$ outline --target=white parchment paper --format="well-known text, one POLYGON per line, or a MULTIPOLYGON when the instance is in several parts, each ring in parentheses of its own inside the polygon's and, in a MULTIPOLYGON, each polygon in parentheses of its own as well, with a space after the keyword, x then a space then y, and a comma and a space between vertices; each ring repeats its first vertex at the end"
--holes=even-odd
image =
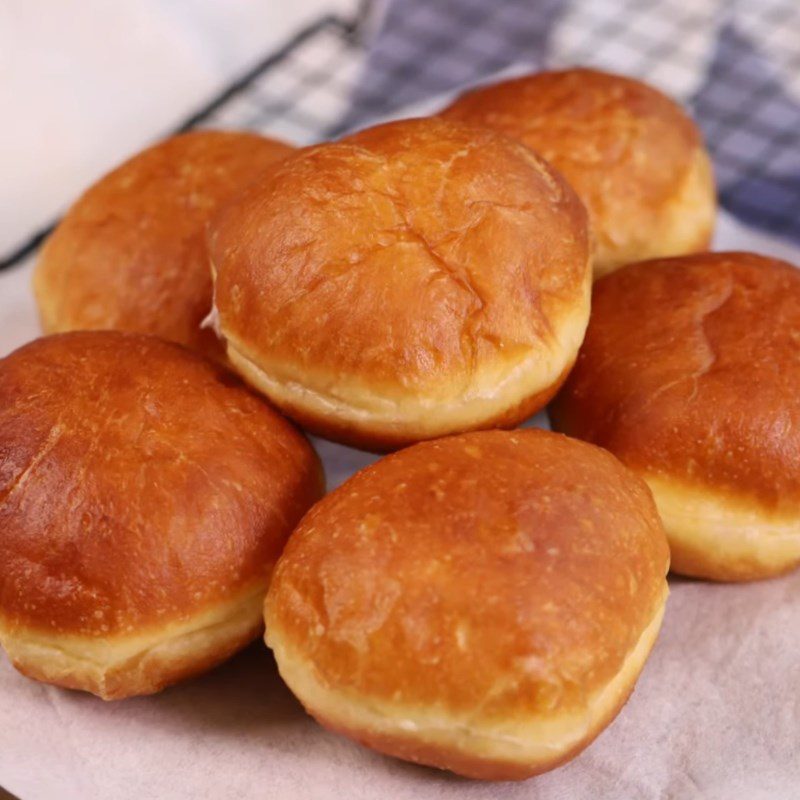
MULTIPOLYGON (((482 784, 382 757, 323 730, 305 714, 278 677, 271 655, 260 642, 212 673, 152 696, 108 704, 88 695, 38 684, 17 674, 0 652, 0 784, 25 800, 171 800, 175 798, 215 798, 393 800, 529 798, 533 800, 627 799, 787 800, 800 797, 800 572, 783 578, 747 585, 714 585, 674 578, 662 633, 632 697, 615 722, 577 759, 557 771, 520 783, 482 784)), ((0 356, 39 333, 29 287, 31 263, 0 276, 0 356)), ((746 230, 723 216, 717 238, 717 249, 751 249, 800 262, 800 253, 785 244, 746 230)), ((331 488, 376 457, 326 442, 317 442, 331 488)), ((545 423, 541 415, 529 424, 545 423)))

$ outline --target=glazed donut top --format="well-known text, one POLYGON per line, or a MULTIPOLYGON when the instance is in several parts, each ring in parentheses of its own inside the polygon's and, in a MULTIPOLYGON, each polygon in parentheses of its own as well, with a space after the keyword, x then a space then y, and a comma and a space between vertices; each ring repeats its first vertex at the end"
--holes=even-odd
POLYGON ((76 332, 37 339, 0 361, 0 610, 5 626, 17 624, 50 632, 102 637, 167 624, 253 588, 263 587, 293 525, 322 491, 320 465, 308 442, 287 422, 224 370, 178 346, 151 337, 115 332, 76 332))
POLYGON ((755 499, 777 510, 779 498, 797 508, 800 498, 800 272, 787 262, 746 253, 708 253, 631 265, 595 283, 592 318, 578 362, 552 410, 558 428, 609 449, 639 471, 705 485, 708 489, 735 497, 755 499))
POLYGON ((564 349, 564 326, 583 329, 587 308, 589 244, 585 211, 568 185, 527 148, 493 132, 433 118, 396 122, 366 130, 340 141, 305 149, 276 166, 220 214, 210 229, 210 252, 217 275, 215 291, 220 327, 229 344, 273 378, 294 383, 369 414, 410 397, 438 402, 496 392, 497 385, 533 354, 542 362, 564 349))
POLYGON ((664 600, 669 551, 652 498, 645 484, 609 454, 594 446, 541 430, 481 432, 448 437, 402 450, 361 471, 315 506, 295 531, 275 572, 267 603, 267 641, 278 640, 288 659, 310 659, 320 682, 397 706, 439 708, 443 717, 478 709, 486 717, 509 718, 583 708, 589 694, 613 678, 664 600))

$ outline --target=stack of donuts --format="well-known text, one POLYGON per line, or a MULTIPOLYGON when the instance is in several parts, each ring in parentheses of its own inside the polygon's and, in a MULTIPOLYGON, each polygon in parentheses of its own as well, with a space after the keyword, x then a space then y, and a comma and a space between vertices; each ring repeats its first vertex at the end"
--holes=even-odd
POLYGON ((13 665, 30 678, 112 699, 151 693, 213 667, 263 634, 287 686, 318 722, 381 752, 479 779, 523 779, 577 756, 621 710, 645 664, 666 611, 668 571, 713 581, 748 581, 776 575, 800 563, 800 273, 787 263, 749 253, 708 253, 717 205, 711 165, 696 125, 674 102, 644 83, 590 69, 535 74, 472 90, 435 116, 383 124, 334 141, 300 149, 249 133, 200 131, 171 138, 136 155, 96 183, 69 210, 40 253, 33 284, 45 334, 0 361, 0 641, 13 665), (304 432, 386 455, 325 496, 321 463, 304 432), (546 407, 555 432, 518 425, 546 407))

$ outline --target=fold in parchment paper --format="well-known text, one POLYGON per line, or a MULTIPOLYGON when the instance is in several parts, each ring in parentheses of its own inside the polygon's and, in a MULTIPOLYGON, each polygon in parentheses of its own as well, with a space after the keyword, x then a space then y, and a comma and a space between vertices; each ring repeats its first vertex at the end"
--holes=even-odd
MULTIPOLYGON (((673 578, 662 634, 630 700, 617 719, 586 752, 565 767, 522 783, 483 784, 383 757, 326 731, 307 716, 279 679, 270 654, 260 642, 210 674, 152 696, 108 704, 84 694, 46 686, 24 679, 0 654, 0 784, 25 800, 125 800, 203 798, 395 800, 529 798, 533 800, 638 799, 783 800, 800 797, 800 576, 800 572, 778 579, 746 585, 715 585, 673 578)), ((0 356, 38 333, 27 266, 0 277, 0 356)), ((717 239, 717 249, 751 249, 800 262, 800 254, 784 244, 746 230, 723 217, 717 239)), ((316 442, 324 460, 330 488, 376 457, 326 442, 316 442)), ((541 415, 530 424, 545 424, 541 415)))

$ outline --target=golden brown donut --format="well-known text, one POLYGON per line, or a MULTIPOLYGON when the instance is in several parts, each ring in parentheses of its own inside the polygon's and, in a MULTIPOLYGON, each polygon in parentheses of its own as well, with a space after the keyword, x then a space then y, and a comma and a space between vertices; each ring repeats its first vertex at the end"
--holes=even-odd
POLYGON ((212 284, 205 243, 205 226, 211 215, 264 169, 293 150, 289 145, 246 132, 199 131, 170 138, 141 152, 95 183, 71 208, 43 248, 34 274, 34 288, 44 332, 53 333, 79 329, 117 329, 159 335, 220 359, 224 351, 213 331, 199 328, 211 307, 212 284))
POLYGON ((617 714, 632 690, 658 632, 667 594, 668 548, 652 498, 645 484, 606 451, 542 430, 476 432, 419 444, 367 467, 318 503, 300 523, 278 564, 266 602, 266 640, 289 687, 318 722, 381 752, 481 779, 521 779, 560 765, 585 748, 617 714))
POLYGON ((800 562, 800 272, 783 261, 745 253, 719 253, 660 260, 629 266, 595 284, 593 313, 584 347, 566 386, 549 411, 556 428, 606 448, 643 477, 652 490, 670 541, 673 570, 687 575, 722 580, 749 580, 782 573, 800 562))
POLYGON ((272 568, 294 524, 321 493, 321 469, 311 446, 294 428, 224 370, 178 346, 146 336, 116 332, 76 332, 39 339, 0 361, 0 641, 17 669, 32 678, 112 699, 150 693, 216 665, 260 634, 263 600, 272 568))
POLYGON ((534 74, 469 91, 442 113, 446 118, 488 126, 521 140, 551 162, 570 182, 590 212, 596 243, 594 267, 596 277, 632 261, 707 249, 712 234, 716 205, 715 189, 711 164, 697 127, 676 103, 650 86, 633 79, 589 69, 574 69, 534 74))
POLYGON ((465 429, 514 425, 544 405, 557 389, 575 359, 589 314, 589 244, 585 210, 565 182, 525 147, 492 132, 435 119, 417 119, 379 126, 339 141, 302 150, 270 170, 218 216, 210 227, 210 253, 216 274, 215 300, 219 329, 227 341, 230 363, 286 413, 317 434, 368 449, 384 449, 465 429))

